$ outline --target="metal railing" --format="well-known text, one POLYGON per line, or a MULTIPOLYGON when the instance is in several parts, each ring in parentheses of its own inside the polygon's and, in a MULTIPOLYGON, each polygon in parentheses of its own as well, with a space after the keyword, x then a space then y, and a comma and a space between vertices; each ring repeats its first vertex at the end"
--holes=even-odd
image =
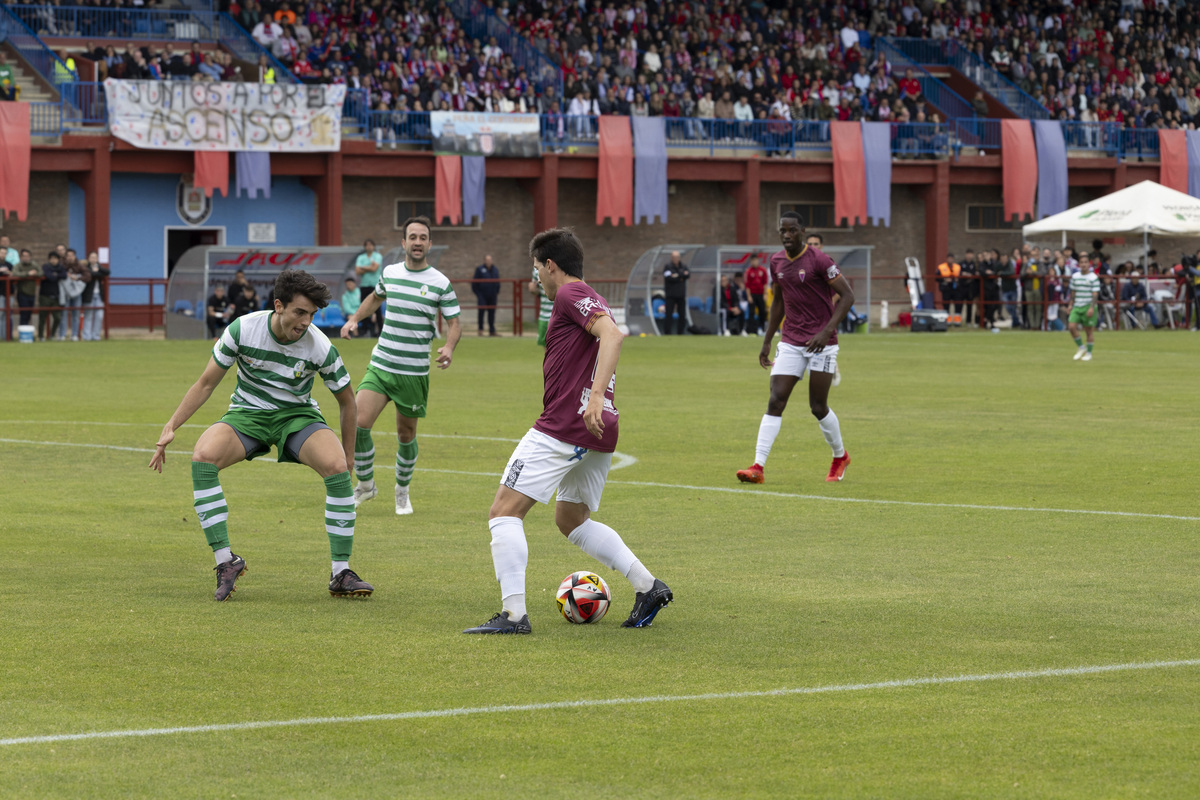
POLYGON ((11 6, 1 6, 0 11, 0 40, 7 40, 33 68, 54 86, 66 80, 78 80, 78 75, 53 53, 23 21, 13 13, 11 6))
MULTIPOLYGON (((710 156, 758 153, 793 158, 809 153, 824 154, 830 151, 829 122, 809 120, 740 120, 671 117, 665 119, 667 150, 707 151, 710 156)), ((992 154, 1001 153, 1001 120, 986 118, 954 118, 945 123, 891 123, 892 154, 897 157, 958 157, 965 147, 992 154)), ((369 109, 369 95, 363 90, 350 90, 343 108, 344 138, 374 140, 380 145, 432 145, 430 112, 419 112, 369 109)), ((96 128, 107 125, 107 109, 103 83, 72 81, 60 84, 61 100, 31 104, 31 133, 38 137, 58 137, 65 131, 96 128)), ((1114 122, 1094 123, 1067 121, 1061 123, 1067 149, 1121 159, 1157 160, 1159 156, 1158 129, 1127 129, 1114 122)), ((540 138, 543 149, 560 152, 575 148, 595 148, 598 144, 598 117, 558 114, 540 115, 540 138)))
POLYGON ((975 116, 974 107, 940 80, 933 76, 916 60, 884 38, 875 39, 878 52, 882 52, 895 66, 913 70, 916 78, 920 84, 920 89, 927 101, 938 109, 948 118, 962 118, 975 116))
POLYGON ((61 84, 59 88, 63 104, 62 125, 64 130, 73 131, 90 128, 107 126, 107 111, 105 90, 102 83, 73 81, 61 84))
POLYGON ((39 35, 59 37, 76 37, 92 39, 216 41, 216 17, 211 11, 173 10, 150 10, 117 8, 45 5, 9 5, 9 10, 39 35))
POLYGON ((901 37, 890 37, 882 40, 893 50, 902 52, 912 61, 918 64, 941 64, 953 67, 986 92, 1021 117, 1029 119, 1050 119, 1049 111, 990 64, 955 39, 930 40, 901 37))
POLYGON ((491 37, 495 37, 498 45, 512 60, 519 70, 525 70, 527 77, 537 88, 538 94, 542 94, 547 86, 554 86, 557 96, 562 97, 562 74, 560 68, 549 58, 535 47, 479 0, 451 0, 449 4, 450 10, 459 21, 467 35, 485 45, 491 37))

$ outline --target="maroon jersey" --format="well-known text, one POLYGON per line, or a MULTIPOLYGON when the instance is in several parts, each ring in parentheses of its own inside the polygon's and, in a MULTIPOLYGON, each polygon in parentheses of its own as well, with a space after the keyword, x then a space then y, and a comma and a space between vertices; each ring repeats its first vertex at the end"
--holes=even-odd
POLYGON ((557 290, 547 330, 544 363, 544 411, 535 423, 534 428, 562 442, 600 452, 614 452, 618 436, 618 417, 614 393, 615 375, 606 388, 602 418, 604 429, 602 440, 595 438, 586 428, 582 416, 589 399, 598 359, 599 339, 586 331, 586 326, 597 316, 612 316, 606 301, 583 281, 566 283, 557 290))
MULTIPOLYGON (((781 338, 783 342, 795 346, 806 346, 810 339, 826 327, 832 317, 834 292, 829 283, 842 274, 835 263, 819 249, 808 247, 792 261, 784 250, 771 256, 770 271, 775 290, 782 293, 785 317, 782 325, 781 338)), ((837 345, 836 331, 828 341, 829 345, 837 345)))

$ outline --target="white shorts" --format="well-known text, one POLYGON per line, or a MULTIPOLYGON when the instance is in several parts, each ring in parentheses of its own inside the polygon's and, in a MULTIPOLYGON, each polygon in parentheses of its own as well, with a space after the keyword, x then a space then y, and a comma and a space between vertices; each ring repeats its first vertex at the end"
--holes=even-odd
POLYGON ((780 342, 777 349, 776 356, 770 375, 790 375, 802 379, 808 370, 831 374, 835 372, 839 345, 826 345, 820 353, 807 354, 804 348, 780 342))
POLYGON ((598 510, 613 454, 593 451, 560 441, 535 429, 530 429, 516 447, 505 468, 500 484, 546 505, 557 491, 557 501, 586 504, 592 513, 598 510))

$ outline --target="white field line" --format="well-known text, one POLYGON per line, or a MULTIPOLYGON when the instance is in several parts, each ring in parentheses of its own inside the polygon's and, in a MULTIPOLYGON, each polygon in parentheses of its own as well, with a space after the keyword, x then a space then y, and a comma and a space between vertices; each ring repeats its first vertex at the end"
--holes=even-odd
POLYGON ((425 710, 380 714, 332 717, 315 717, 159 728, 133 729, 5 738, 0 740, 0 746, 7 746, 101 739, 117 739, 199 733, 225 732, 289 727, 395 721, 521 712, 532 712, 659 703, 698 702, 872 691, 953 684, 1083 676, 1109 673, 1168 669, 1200 666, 1200 659, 1190 659, 1005 672, 970 675, 902 679, 868 683, 846 684, 753 691, 575 700, 540 703, 425 710))
MULTIPOLYGON (((1200 516, 1175 515, 1171 514, 1083 509, 1049 508, 975 504, 963 504, 864 498, 851 498, 728 487, 719 487, 637 481, 609 480, 608 484, 707 492, 765 496, 840 503, 886 505, 930 508, 1035 513, 1051 513, 1185 521, 1200 521, 1200 516)), ((24 444, 42 446, 77 447, 148 453, 154 453, 153 449, 90 444, 0 438, 0 443, 24 444)), ((423 472, 497 478, 500 473, 424 468, 419 468, 415 472, 423 472)), ((637 458, 615 452, 611 471, 637 463, 637 458)), ((489 441, 515 442, 519 440, 451 435, 429 435, 433 438, 481 439, 489 441)), ((278 463, 269 459, 258 459, 255 463, 271 464, 278 463)))
MULTIPOLYGON (((75 421, 0 420, 0 424, 41 425, 93 425, 126 427, 147 426, 160 427, 155 423, 139 423, 75 421)), ((72 446, 154 453, 154 449, 132 448, 90 444, 78 444, 55 442, 42 442, 0 438, 0 442, 54 446, 72 446)), ((458 435, 432 434, 421 434, 421 438, 454 439, 511 443, 518 443, 520 439, 458 435)), ((614 452, 610 471, 622 469, 637 463, 636 457, 620 452, 614 452)), ((199 428, 206 429, 209 425, 193 424, 184 424, 180 428, 199 428)))

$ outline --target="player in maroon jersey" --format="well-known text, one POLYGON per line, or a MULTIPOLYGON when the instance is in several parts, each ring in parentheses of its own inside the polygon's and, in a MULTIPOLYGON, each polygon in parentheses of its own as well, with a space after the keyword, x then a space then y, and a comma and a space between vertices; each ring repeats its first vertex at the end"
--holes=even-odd
POLYGON ((615 405, 615 371, 623 338, 604 299, 583 281, 583 247, 571 229, 556 228, 540 233, 531 240, 530 251, 538 279, 554 308, 547 329, 544 362, 544 411, 511 455, 489 513, 493 561, 504 608, 485 623, 463 631, 469 634, 527 634, 531 632, 525 601, 525 574, 529 553, 522 520, 537 502, 546 503, 558 492, 554 520, 568 540, 607 566, 627 576, 636 593, 634 608, 622 627, 649 627, 659 610, 673 599, 671 590, 644 567, 615 530, 590 518, 597 511, 617 441, 619 415, 615 405))
POLYGON ((854 297, 851 287, 834 262, 820 250, 804 243, 804 222, 798 213, 790 211, 782 214, 778 225, 783 250, 772 256, 769 268, 775 290, 759 360, 760 366, 771 371, 768 411, 761 419, 753 466, 736 472, 740 482, 764 483, 763 468, 781 426, 781 416, 796 383, 809 371, 809 407, 833 453, 833 460, 826 481, 842 481, 850 459, 843 446, 838 418, 828 406, 828 394, 836 371, 837 351, 837 326, 853 305, 854 297), (774 362, 770 358, 771 342, 782 322, 781 339, 774 362), (835 306, 833 296, 839 296, 835 306))

